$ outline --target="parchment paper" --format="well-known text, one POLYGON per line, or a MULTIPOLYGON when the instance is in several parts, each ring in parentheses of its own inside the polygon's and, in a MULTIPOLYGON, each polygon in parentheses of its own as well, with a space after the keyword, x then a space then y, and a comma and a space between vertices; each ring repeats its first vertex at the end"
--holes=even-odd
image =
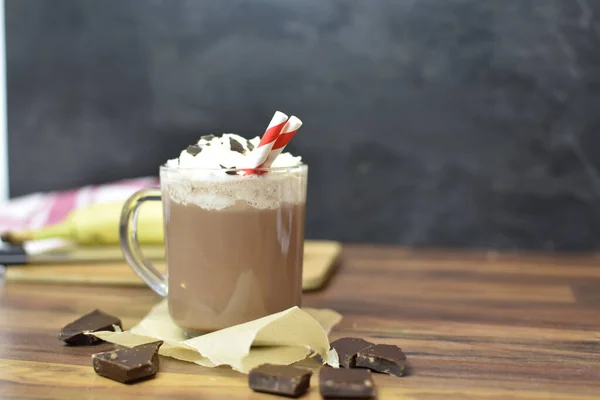
POLYGON ((310 355, 319 354, 326 363, 334 367, 339 367, 337 352, 329 349, 328 333, 343 318, 340 314, 332 310, 293 307, 284 311, 242 324, 189 339, 185 335, 182 329, 173 322, 168 312, 168 303, 164 300, 151 310, 149 314, 137 325, 125 332, 112 332, 108 331, 94 332, 94 336, 119 345, 130 347, 158 340, 165 341, 158 353, 207 367, 227 365, 240 372, 246 373, 251 369, 263 363, 281 364, 290 364, 301 360, 310 355))

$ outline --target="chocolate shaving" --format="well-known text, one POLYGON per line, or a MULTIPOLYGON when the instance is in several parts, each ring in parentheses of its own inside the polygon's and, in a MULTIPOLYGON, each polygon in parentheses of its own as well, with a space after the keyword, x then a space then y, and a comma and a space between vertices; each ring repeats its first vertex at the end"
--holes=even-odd
POLYGON ((208 134, 210 135, 205 135, 200 137, 201 141, 203 139, 207 141, 209 141, 215 138, 215 135, 213 134, 208 134))
POLYGON ((220 164, 219 164, 222 169, 227 169, 227 171, 225 171, 226 174, 231 175, 237 175, 237 171, 235 171, 235 166, 229 168, 224 166, 220 164))
POLYGON ((189 145, 186 150, 187 152, 193 156, 195 156, 201 152, 202 150, 202 148, 200 146, 196 145, 189 145))
POLYGON ((230 149, 239 153, 244 154, 245 152, 245 150, 242 144, 236 140, 232 138, 230 138, 230 149))
POLYGON ((249 151, 252 151, 254 149, 254 145, 252 144, 250 140, 247 140, 247 147, 249 151))

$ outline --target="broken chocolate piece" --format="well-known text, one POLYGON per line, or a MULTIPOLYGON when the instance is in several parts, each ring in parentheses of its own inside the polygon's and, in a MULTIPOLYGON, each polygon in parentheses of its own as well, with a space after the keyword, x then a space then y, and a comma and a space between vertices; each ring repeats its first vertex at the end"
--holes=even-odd
POLYGON ((254 145, 252 144, 250 140, 247 140, 247 147, 249 151, 252 151, 254 149, 254 145))
POLYGON ((244 154, 245 152, 245 150, 242 144, 236 140, 230 137, 230 149, 239 153, 244 154))
POLYGON ((253 391, 270 393, 290 397, 298 397, 304 394, 308 389, 310 385, 310 379, 312 371, 302 368, 284 365, 264 364, 251 370, 249 374, 249 386, 253 391))
POLYGON ((356 355, 358 352, 366 349, 370 347, 374 346, 374 344, 359 338, 346 337, 337 340, 331 343, 331 347, 338 353, 340 365, 345 368, 355 368, 356 355))
POLYGON ((319 376, 319 388, 321 396, 327 399, 334 398, 343 398, 366 399, 375 396, 375 387, 371 372, 365 369, 349 369, 321 368, 319 376))
POLYGON ((122 329, 121 322, 119 318, 107 314, 99 310, 95 310, 90 313, 64 326, 58 336, 59 339, 70 345, 79 346, 99 344, 104 341, 92 335, 85 334, 87 333, 99 331, 115 331, 115 325, 122 329))
POLYGON ((204 135, 200 137, 201 141, 203 139, 207 141, 210 141, 215 138, 215 135, 214 134, 210 134, 208 135, 204 135))
POLYGON ((192 154, 190 155, 195 156, 198 154, 202 151, 202 148, 200 146, 196 145, 189 145, 186 149, 187 153, 192 154))
POLYGON ((396 376, 402 376, 406 365, 406 357, 399 346, 379 344, 358 352, 356 359, 356 367, 367 368, 371 370, 396 376))
POLYGON ((126 348, 92 355, 92 361, 95 372, 99 375, 123 383, 128 383, 149 378, 155 375, 159 368, 158 348, 164 343, 160 341, 149 343, 130 348, 126 348))

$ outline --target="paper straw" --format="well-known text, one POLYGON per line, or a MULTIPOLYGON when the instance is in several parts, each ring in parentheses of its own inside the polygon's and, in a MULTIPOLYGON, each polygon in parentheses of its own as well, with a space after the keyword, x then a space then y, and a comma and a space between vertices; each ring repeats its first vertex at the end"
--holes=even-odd
POLYGON ((249 168, 256 168, 262 165, 265 161, 278 138, 289 116, 279 111, 276 111, 270 122, 257 147, 252 152, 250 157, 251 159, 250 165, 246 166, 249 168))
POLYGON ((276 158, 283 150, 291 140, 302 125, 302 121, 298 118, 294 116, 291 116, 281 131, 279 136, 273 145, 271 150, 263 164, 260 165, 260 168, 269 168, 272 164, 276 158))

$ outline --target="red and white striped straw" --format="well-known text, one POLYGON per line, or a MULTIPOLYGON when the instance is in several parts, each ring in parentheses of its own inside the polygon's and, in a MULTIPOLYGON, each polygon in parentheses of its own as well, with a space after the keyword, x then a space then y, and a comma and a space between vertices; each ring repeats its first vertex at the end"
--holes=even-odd
POLYGON ((287 115, 279 111, 276 111, 270 122, 257 147, 251 152, 251 163, 246 168, 257 168, 264 163, 278 138, 288 119, 287 115))
POLYGON ((294 116, 291 116, 283 128, 279 136, 272 147, 272 148, 265 161, 260 166, 260 168, 269 168, 277 157, 283 150, 291 140, 302 125, 302 121, 298 118, 294 116))

